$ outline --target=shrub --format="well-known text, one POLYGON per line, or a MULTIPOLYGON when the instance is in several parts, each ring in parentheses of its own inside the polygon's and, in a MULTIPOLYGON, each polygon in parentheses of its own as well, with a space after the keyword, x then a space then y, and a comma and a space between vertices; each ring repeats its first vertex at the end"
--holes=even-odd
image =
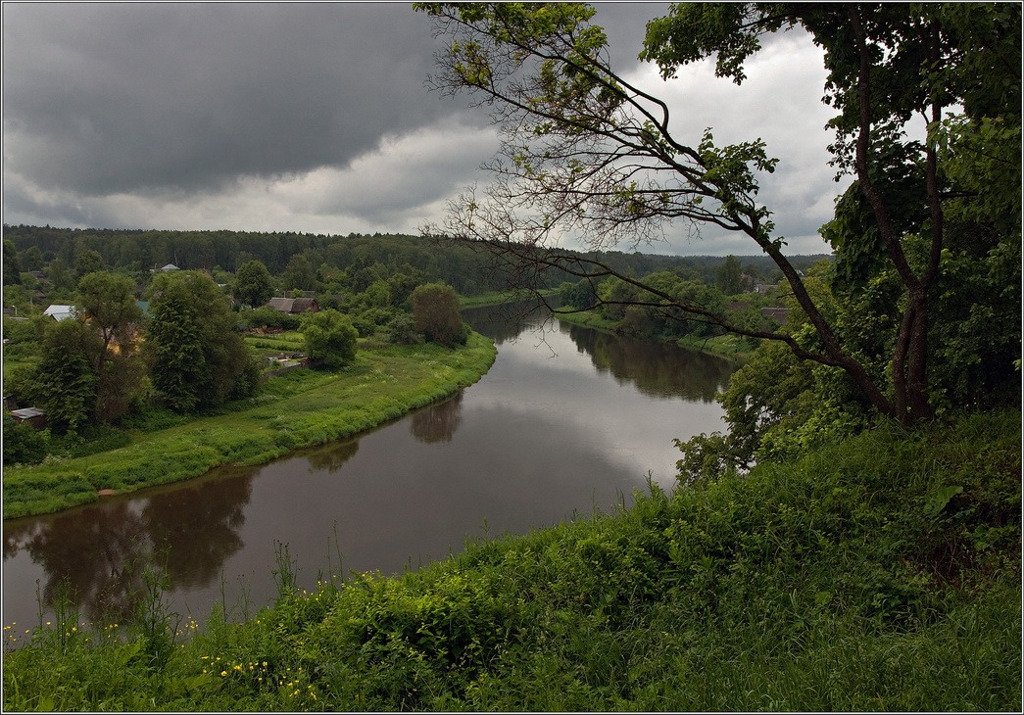
POLYGON ((3 418, 3 465, 10 465, 19 463, 32 464, 40 462, 45 458, 47 451, 47 438, 46 433, 38 430, 31 425, 23 422, 18 422, 11 418, 3 418))
POLYGON ((337 368, 350 364, 355 358, 358 333, 348 317, 335 310, 327 310, 307 316, 302 323, 302 330, 305 340, 306 353, 311 363, 331 368, 337 368))

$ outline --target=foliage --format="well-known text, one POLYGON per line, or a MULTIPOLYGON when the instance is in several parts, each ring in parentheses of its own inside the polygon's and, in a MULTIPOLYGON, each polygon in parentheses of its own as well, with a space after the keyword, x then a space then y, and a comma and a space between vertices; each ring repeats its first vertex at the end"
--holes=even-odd
POLYGON ((306 353, 312 364, 335 369, 351 364, 355 359, 358 333, 347 316, 335 310, 324 310, 307 316, 303 319, 301 328, 304 338, 306 353))
POLYGON ((742 269, 738 259, 734 256, 728 255, 725 260, 716 273, 716 286, 726 295, 734 295, 743 292, 744 286, 743 282, 742 269))
POLYGON ((387 325, 387 330, 388 340, 394 344, 403 345, 408 345, 415 344, 423 338, 417 331, 415 318, 409 313, 402 312, 394 316, 387 325))
POLYGON ((47 433, 37 429, 30 424, 5 416, 3 420, 3 464, 7 466, 19 463, 30 464, 41 462, 47 454, 47 433))
POLYGON ((48 425, 56 432, 75 431, 86 424, 95 406, 99 381, 95 366, 96 356, 103 348, 101 339, 87 324, 75 319, 53 321, 46 327, 42 342, 42 357, 36 369, 33 388, 36 404, 45 410, 48 425))
POLYGON ((594 283, 586 278, 575 282, 564 282, 559 288, 558 296, 563 306, 569 308, 584 310, 595 307, 599 299, 594 283))
POLYGON ((412 293, 409 298, 417 330, 425 335, 426 341, 435 342, 450 347, 460 344, 465 344, 467 335, 462 322, 458 297, 451 285, 440 283, 429 283, 418 286, 412 293))
POLYGON ((229 399, 244 396, 251 385, 250 354, 241 337, 234 329, 234 320, 226 298, 209 278, 201 273, 189 271, 161 273, 153 279, 148 292, 152 317, 145 347, 149 351, 153 384, 167 404, 177 411, 188 412, 221 404, 229 399))
POLYGON ((280 279, 282 286, 286 291, 294 289, 304 290, 316 290, 318 286, 318 279, 312 263, 304 254, 295 254, 290 258, 280 279))
POLYGON ((21 283, 20 273, 22 268, 17 250, 14 244, 9 239, 4 239, 2 256, 3 272, 2 284, 5 286, 19 284, 21 283))
POLYGON ((146 390, 145 370, 138 348, 144 314, 135 302, 133 281, 126 276, 104 271, 94 271, 80 278, 76 303, 82 319, 99 334, 102 344, 94 359, 95 372, 98 380, 93 416, 102 421, 110 421, 125 415, 133 405, 143 398, 146 390))
POLYGON ((1012 410, 907 432, 891 422, 788 464, 760 464, 745 478, 727 478, 667 494, 654 486, 627 508, 516 537, 471 543, 462 554, 391 579, 374 573, 323 579, 309 593, 298 590, 288 552, 279 552, 279 596, 274 604, 242 622, 228 623, 220 611, 171 652, 161 668, 152 668, 146 638, 101 625, 71 631, 69 616, 26 635, 9 634, 3 669, 5 709, 235 711, 809 711, 1020 711, 1020 413, 1012 410))
POLYGON ((254 308, 258 308, 265 305, 273 295, 273 284, 271 276, 265 265, 257 260, 251 260, 240 265, 235 272, 232 294, 239 303, 254 308))

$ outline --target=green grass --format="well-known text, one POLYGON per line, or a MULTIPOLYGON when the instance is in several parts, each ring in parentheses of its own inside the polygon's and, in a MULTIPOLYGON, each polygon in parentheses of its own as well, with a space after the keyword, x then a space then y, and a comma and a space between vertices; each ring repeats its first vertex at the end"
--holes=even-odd
MULTIPOLYGON (((493 291, 471 296, 459 296, 459 303, 461 308, 473 308, 493 306, 516 302, 522 300, 529 300, 534 296, 532 291, 493 291)), ((543 289, 537 292, 545 296, 554 296, 558 294, 558 289, 543 289)))
POLYGON ((216 613, 201 629, 190 623, 176 633, 172 617, 149 603, 159 625, 73 629, 74 615, 27 635, 8 633, 8 643, 22 646, 4 656, 4 707, 19 710, 166 710, 701 711, 1020 711, 1021 707, 1020 412, 971 417, 909 433, 889 424, 791 463, 762 465, 745 477, 725 478, 668 494, 654 488, 629 509, 528 534, 471 544, 462 554, 400 577, 360 574, 343 583, 328 578, 311 594, 289 586, 287 553, 280 555, 278 602, 242 623, 227 623, 216 613))
POLYGON ((186 418, 155 409, 131 421, 130 444, 75 458, 48 458, 42 465, 5 468, 3 498, 4 518, 51 512, 96 500, 98 490, 111 489, 121 492, 193 478, 224 464, 261 464, 294 450, 357 434, 449 395, 479 379, 491 365, 496 353, 492 342, 474 333, 466 346, 453 351, 436 345, 392 346, 358 352, 356 363, 335 374, 302 369, 272 379, 258 397, 230 405, 209 416, 186 418))

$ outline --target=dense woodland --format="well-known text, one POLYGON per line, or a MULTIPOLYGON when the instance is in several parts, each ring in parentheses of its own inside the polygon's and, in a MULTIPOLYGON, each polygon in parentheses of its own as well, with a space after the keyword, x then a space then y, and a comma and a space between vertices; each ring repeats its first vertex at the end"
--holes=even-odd
MULTIPOLYGON (((18 225, 4 227, 4 265, 4 286, 21 284, 30 289, 35 283, 19 274, 41 270, 52 285, 52 299, 70 295, 76 275, 100 266, 135 276, 142 283, 150 271, 169 264, 188 270, 205 270, 222 279, 247 261, 259 260, 271 274, 280 277, 282 289, 325 290, 334 286, 360 293, 374 281, 411 268, 453 286, 460 294, 471 295, 508 289, 508 276, 497 270, 493 257, 468 245, 429 238, 386 234, 313 235, 290 232, 266 233, 226 231, 171 231, 55 228, 18 225)), ((724 258, 711 256, 684 257, 634 252, 575 253, 565 250, 565 255, 598 256, 621 271, 640 276, 662 270, 672 270, 685 277, 713 283, 724 258)), ((743 256, 741 270, 757 282, 776 282, 782 275, 766 256, 743 256)), ((796 257, 796 265, 805 269, 825 256, 796 257)), ((539 288, 557 287, 565 275, 546 276, 539 288)), ((5 293, 5 307, 18 300, 17 292, 5 293)))

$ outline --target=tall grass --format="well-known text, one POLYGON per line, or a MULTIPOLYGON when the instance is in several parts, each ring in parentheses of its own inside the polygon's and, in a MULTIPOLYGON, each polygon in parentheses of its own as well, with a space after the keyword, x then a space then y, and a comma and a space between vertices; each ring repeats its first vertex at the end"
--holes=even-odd
POLYGON ((98 632, 60 651, 46 628, 4 659, 4 706, 10 709, 317 710, 717 710, 1019 711, 1021 706, 1020 414, 978 416, 909 433, 888 425, 790 464, 758 466, 749 476, 702 484, 669 495, 654 487, 627 509, 514 538, 477 541, 456 557, 394 579, 371 574, 325 579, 313 593, 298 592, 286 573, 293 565, 285 552, 279 557, 279 599, 242 624, 215 617, 201 633, 179 644, 161 668, 139 655, 139 637, 112 639, 98 632))

